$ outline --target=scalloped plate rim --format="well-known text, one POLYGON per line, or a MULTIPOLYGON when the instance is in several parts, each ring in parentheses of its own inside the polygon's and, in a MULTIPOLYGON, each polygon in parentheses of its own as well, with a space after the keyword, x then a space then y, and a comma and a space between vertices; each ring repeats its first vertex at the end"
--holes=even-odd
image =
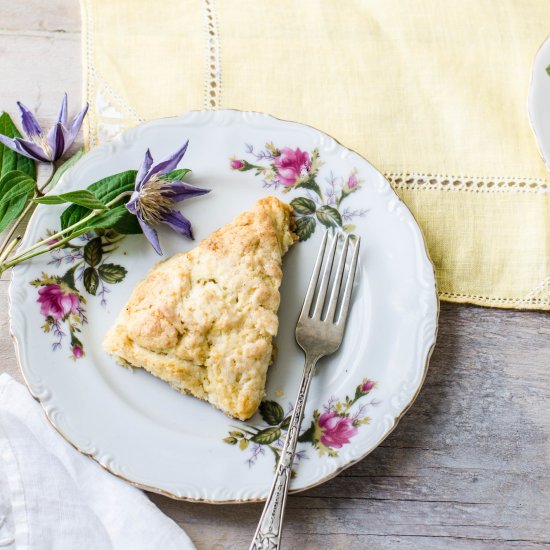
MULTIPOLYGON (((34 390, 27 378, 23 364, 20 341, 24 328, 24 316, 20 311, 18 316, 15 312, 14 298, 16 294, 16 285, 17 273, 21 270, 15 269, 11 280, 9 291, 10 330, 15 345, 17 360, 24 380, 32 395, 39 401, 52 425, 71 445, 84 454, 94 459, 106 470, 140 488, 168 496, 174 499, 218 504, 256 502, 262 502, 265 497, 239 499, 235 498, 220 500, 177 494, 127 478, 119 472, 114 472, 105 461, 91 453, 81 449, 73 443, 51 416, 47 397, 34 390)), ((388 188, 410 217, 421 242, 425 260, 430 264, 433 276, 433 288, 436 306, 432 320, 433 329, 428 321, 430 335, 422 350, 424 361, 420 369, 420 378, 411 397, 398 414, 394 416, 390 424, 375 443, 366 452, 325 476, 308 485, 292 489, 292 492, 299 492, 318 485, 334 477, 347 468, 360 461, 376 448, 395 428, 402 417, 412 405, 421 389, 426 376, 430 358, 436 342, 439 308, 433 264, 429 256, 423 236, 411 212, 396 194, 382 174, 378 171, 388 188)), ((112 141, 97 147, 89 152, 64 174, 67 177, 77 171, 82 162, 107 153, 112 153, 126 142, 131 140, 141 129, 158 124, 169 124, 173 121, 195 116, 206 118, 206 122, 226 112, 253 118, 260 116, 267 121, 274 119, 280 122, 300 125, 327 137, 335 143, 338 148, 342 148, 366 162, 376 170, 374 166, 358 153, 347 148, 328 134, 306 124, 283 120, 264 113, 252 111, 239 111, 232 108, 218 111, 210 111, 194 110, 179 116, 163 118, 145 122, 124 132, 112 141)), ((28 227, 31 228, 36 220, 36 211, 29 222, 28 227)), ((23 240, 27 239, 29 231, 27 231, 23 240)))

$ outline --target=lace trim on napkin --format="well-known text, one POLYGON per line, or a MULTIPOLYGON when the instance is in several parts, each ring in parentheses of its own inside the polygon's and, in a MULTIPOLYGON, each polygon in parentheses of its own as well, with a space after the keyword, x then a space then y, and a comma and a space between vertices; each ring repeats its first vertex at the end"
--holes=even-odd
POLYGON ((550 276, 544 280, 534 289, 526 295, 525 300, 533 303, 537 303, 546 304, 550 303, 550 276))
POLYGON ((85 46, 86 64, 85 87, 86 99, 90 104, 90 114, 85 118, 87 145, 90 149, 99 144, 112 140, 127 128, 145 120, 99 75, 93 65, 94 46, 93 41, 93 20, 91 7, 88 0, 82 0, 83 12, 85 16, 85 46), (96 112, 95 118, 91 113, 96 112))
POLYGON ((221 107, 221 74, 220 51, 220 37, 217 13, 215 0, 204 0, 204 7, 206 48, 205 81, 205 88, 204 105, 206 110, 215 110, 221 107))
POLYGON ((542 290, 540 296, 537 295, 536 289, 523 298, 509 298, 491 297, 468 294, 442 292, 438 292, 438 296, 444 300, 461 303, 471 303, 483 305, 491 307, 514 308, 525 308, 531 306, 541 307, 550 305, 550 295, 547 290, 547 296, 544 296, 542 290))
MULTIPOLYGON (((85 121, 87 142, 89 148, 113 139, 127 128, 144 121, 143 117, 132 108, 97 72, 93 65, 93 21, 91 7, 88 0, 82 0, 83 10, 86 27, 84 48, 85 52, 87 69, 85 87, 86 100, 90 102, 90 111, 96 115, 90 114, 85 121)), ((222 88, 221 75, 220 48, 220 35, 215 0, 203 0, 205 43, 205 70, 204 93, 204 107, 208 110, 220 109, 222 88)))
POLYGON ((480 192, 520 192, 527 193, 550 192, 550 181, 546 180, 511 177, 479 177, 444 175, 412 172, 408 173, 388 173, 384 174, 394 189, 419 190, 419 189, 434 190, 480 192))

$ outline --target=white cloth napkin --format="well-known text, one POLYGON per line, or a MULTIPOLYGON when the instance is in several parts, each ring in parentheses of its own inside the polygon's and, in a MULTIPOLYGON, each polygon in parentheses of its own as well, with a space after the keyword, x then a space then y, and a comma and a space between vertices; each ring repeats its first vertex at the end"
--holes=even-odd
POLYGON ((0 377, 0 550, 191 550, 195 548, 186 534, 151 502, 142 491, 105 471, 91 459, 79 453, 56 432, 47 420, 40 406, 23 386, 4 373, 0 377))

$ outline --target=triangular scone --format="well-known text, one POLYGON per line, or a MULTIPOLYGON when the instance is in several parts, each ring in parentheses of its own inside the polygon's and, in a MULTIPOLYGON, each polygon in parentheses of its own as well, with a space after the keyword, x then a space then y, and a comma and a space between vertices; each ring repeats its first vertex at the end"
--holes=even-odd
POLYGON ((136 288, 116 322, 105 337, 104 348, 124 364, 143 368, 177 389, 209 402, 229 416, 244 420, 253 415, 263 398, 267 371, 273 356, 272 339, 278 331, 277 312, 280 300, 279 289, 282 277, 282 257, 297 238, 290 228, 292 207, 271 196, 258 201, 251 211, 244 212, 229 224, 216 231, 188 253, 176 255, 156 265, 136 288))

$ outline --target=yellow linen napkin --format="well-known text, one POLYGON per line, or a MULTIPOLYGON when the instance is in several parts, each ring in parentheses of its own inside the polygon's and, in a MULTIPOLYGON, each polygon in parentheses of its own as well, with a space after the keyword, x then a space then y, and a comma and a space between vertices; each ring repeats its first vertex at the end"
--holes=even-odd
POLYGON ((316 126, 366 157, 381 170, 416 217, 423 230, 437 274, 440 297, 445 300, 508 308, 550 309, 550 179, 539 156, 527 117, 527 98, 532 60, 548 32, 550 4, 547 0, 355 0, 265 1, 166 0, 160 3, 138 0, 83 0, 85 97, 91 106, 85 138, 90 147, 141 121, 202 108, 232 108, 261 111, 316 126))

